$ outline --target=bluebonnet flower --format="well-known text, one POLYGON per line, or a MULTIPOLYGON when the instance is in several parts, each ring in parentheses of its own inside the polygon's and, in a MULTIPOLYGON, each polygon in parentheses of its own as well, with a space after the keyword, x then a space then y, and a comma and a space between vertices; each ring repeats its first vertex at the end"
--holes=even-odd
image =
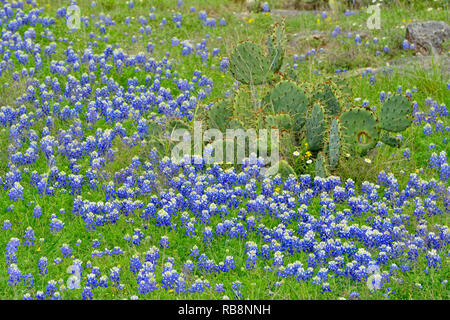
POLYGON ((410 50, 410 45, 408 41, 408 40, 405 39, 402 44, 402 46, 403 50, 408 51, 409 48, 410 50))
POLYGON ((40 206, 38 204, 33 210, 33 217, 38 218, 42 216, 42 210, 40 206))
POLYGON ((423 128, 423 132, 425 136, 431 136, 433 133, 433 129, 429 123, 427 123, 423 128))
POLYGON ((441 259, 436 250, 434 249, 428 251, 426 257, 428 266, 431 268, 439 269, 441 264, 441 259))
POLYGON ((160 248, 168 248, 169 246, 169 240, 168 236, 162 236, 160 242, 160 248))
POLYGON ((224 285, 221 283, 217 283, 214 289, 214 291, 217 291, 215 292, 220 293, 225 292, 224 285))
POLYGON ((238 300, 243 298, 243 296, 242 291, 241 293, 243 287, 241 282, 236 280, 236 281, 233 282, 231 290, 233 292, 235 300, 236 299, 238 299, 238 300))
POLYGON ((40 275, 44 275, 47 274, 48 270, 48 261, 46 257, 41 257, 38 262, 39 273, 40 275))
POLYGON ((58 232, 62 230, 64 226, 64 223, 60 220, 56 218, 52 218, 50 224, 50 231, 58 233, 56 232, 58 232))
POLYGON ((73 249, 68 246, 67 244, 63 244, 60 250, 64 257, 70 257, 72 255, 73 249))
POLYGON ((24 236, 23 234, 24 241, 24 245, 31 246, 33 246, 34 245, 35 235, 34 231, 30 225, 26 230, 24 236))
POLYGON ((5 230, 11 230, 12 226, 11 222, 8 220, 4 220, 3 224, 2 225, 2 229, 5 230))
POLYGON ((20 184, 20 183, 16 181, 11 189, 10 189, 8 193, 9 197, 10 200, 13 201, 23 200, 23 188, 20 184))
POLYGON ((90 287, 84 287, 82 292, 82 296, 83 300, 92 300, 93 298, 93 293, 90 287))

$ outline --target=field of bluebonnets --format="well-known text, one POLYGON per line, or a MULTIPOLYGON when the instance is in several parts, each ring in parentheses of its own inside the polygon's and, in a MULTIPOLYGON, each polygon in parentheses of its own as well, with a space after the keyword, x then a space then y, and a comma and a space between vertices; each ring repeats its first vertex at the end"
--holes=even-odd
MULTIPOLYGON (((0 226, 0 299, 449 299, 449 176, 448 154, 449 124, 448 109, 450 84, 447 71, 433 58, 428 65, 416 63, 417 47, 405 39, 405 27, 413 21, 449 21, 446 1, 385 1, 381 5, 381 28, 368 29, 366 3, 312 1, 315 11, 303 11, 295 16, 275 14, 275 9, 284 9, 285 1, 258 2, 249 9, 240 1, 200 0, 89 1, 1 0, 0 17, 0 226), (279 175, 263 176, 264 160, 247 159, 242 165, 209 163, 206 156, 196 165, 192 160, 172 161, 169 154, 174 142, 169 135, 176 127, 191 130, 196 119, 207 128, 279 128, 281 142, 279 175), (399 67, 392 60, 401 59, 408 62, 399 67)), ((449 43, 444 41, 442 57, 448 55, 449 43)))

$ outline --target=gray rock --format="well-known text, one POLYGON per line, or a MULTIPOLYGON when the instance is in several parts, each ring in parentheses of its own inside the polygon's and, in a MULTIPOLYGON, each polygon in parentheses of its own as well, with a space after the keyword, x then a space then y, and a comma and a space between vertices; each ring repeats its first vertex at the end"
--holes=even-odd
POLYGON ((370 69, 372 73, 388 72, 393 71, 398 72, 401 74, 416 74, 416 71, 419 70, 432 71, 436 66, 442 73, 444 79, 447 79, 450 74, 450 57, 443 55, 437 56, 417 56, 395 59, 388 62, 390 66, 384 66, 372 68, 362 68, 348 71, 342 75, 347 78, 351 77, 358 76, 370 69))
POLYGON ((414 43, 419 53, 426 54, 431 54, 442 53, 442 43, 450 38, 450 28, 446 22, 442 21, 429 21, 423 22, 413 23, 409 24, 406 29, 406 38, 410 43, 414 43))

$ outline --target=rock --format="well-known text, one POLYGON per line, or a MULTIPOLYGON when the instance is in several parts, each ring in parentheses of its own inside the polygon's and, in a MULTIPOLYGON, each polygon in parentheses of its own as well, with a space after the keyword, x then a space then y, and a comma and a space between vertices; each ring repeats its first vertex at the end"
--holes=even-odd
POLYGON ((402 58, 391 60, 387 63, 387 66, 385 66, 374 68, 362 68, 348 71, 342 74, 346 78, 363 75, 361 74, 366 73, 373 73, 388 72, 395 71, 401 74, 415 74, 416 70, 420 70, 431 71, 437 67, 442 73, 442 74, 446 80, 450 75, 450 57, 443 55, 439 56, 417 56, 402 58))
POLYGON ((442 43, 450 38, 450 28, 446 22, 440 21, 429 21, 423 22, 413 23, 409 24, 406 29, 406 38, 410 43, 414 43, 419 53, 426 54, 431 54, 442 53, 442 43))

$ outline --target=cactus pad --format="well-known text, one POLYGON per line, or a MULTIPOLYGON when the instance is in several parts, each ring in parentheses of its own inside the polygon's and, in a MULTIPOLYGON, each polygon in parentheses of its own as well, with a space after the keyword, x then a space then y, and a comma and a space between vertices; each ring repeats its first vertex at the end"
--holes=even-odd
POLYGON ((227 129, 229 120, 233 114, 233 111, 230 105, 230 101, 228 99, 224 100, 220 100, 213 104, 210 109, 208 115, 210 127, 220 129, 223 133, 227 129))
POLYGON ((309 148, 309 150, 314 151, 319 151, 323 149, 324 138, 324 134, 326 130, 326 125, 324 119, 324 113, 323 109, 319 104, 315 104, 311 112, 310 117, 306 121, 306 136, 309 148))
POLYGON ((395 148, 399 148, 401 146, 401 142, 399 138, 395 137, 392 136, 386 133, 383 133, 381 137, 381 141, 385 144, 395 148))
POLYGON ((270 62, 268 58, 264 56, 261 49, 258 45, 248 41, 246 41, 238 45, 234 50, 230 58, 230 71, 235 79, 244 84, 252 84, 257 85, 265 83, 270 72, 270 62))
POLYGON ((265 120, 266 120, 267 127, 271 128, 275 128, 287 130, 291 130, 293 126, 293 122, 292 117, 288 114, 280 113, 282 114, 269 115, 267 116, 265 120))
POLYGON ((329 146, 328 150, 329 154, 329 159, 330 167, 334 170, 337 166, 339 161, 340 153, 340 125, 338 120, 334 118, 331 124, 329 138, 329 146))
POLYGON ((270 67, 273 72, 278 72, 281 68, 284 57, 285 37, 285 28, 284 23, 275 23, 273 26, 273 31, 271 35, 269 35, 267 42, 269 58, 270 60, 270 67))
POLYGON ((342 126, 342 133, 343 141, 355 152, 364 155, 371 149, 375 147, 379 137, 379 131, 376 118, 371 111, 363 108, 352 108, 349 110, 344 112, 340 117, 340 122, 342 126))
POLYGON ((318 176, 324 178, 326 177, 326 175, 325 161, 324 157, 323 152, 319 152, 317 158, 315 162, 315 176, 318 176))
POLYGON ((317 101, 321 103, 324 107, 324 109, 327 115, 332 116, 336 116, 340 114, 341 110, 341 106, 332 89, 328 84, 324 84, 322 88, 317 92, 315 93, 313 97, 313 101, 317 101))
POLYGON ((381 106, 379 120, 380 118, 380 125, 382 129, 393 132, 399 132, 404 130, 410 126, 412 122, 411 113, 412 115, 412 105, 408 99, 403 96, 395 95, 388 98, 385 103, 381 106))
POLYGON ((288 162, 284 160, 280 160, 277 164, 271 167, 266 171, 265 175, 269 176, 273 176, 279 174, 282 178, 286 178, 292 175, 296 176, 294 169, 290 166, 288 162))
POLYGON ((273 107, 274 113, 289 113, 294 118, 295 124, 294 126, 296 130, 300 130, 304 126, 307 110, 308 104, 308 100, 303 90, 293 82, 289 81, 280 81, 274 88, 271 94, 271 100, 273 107))

